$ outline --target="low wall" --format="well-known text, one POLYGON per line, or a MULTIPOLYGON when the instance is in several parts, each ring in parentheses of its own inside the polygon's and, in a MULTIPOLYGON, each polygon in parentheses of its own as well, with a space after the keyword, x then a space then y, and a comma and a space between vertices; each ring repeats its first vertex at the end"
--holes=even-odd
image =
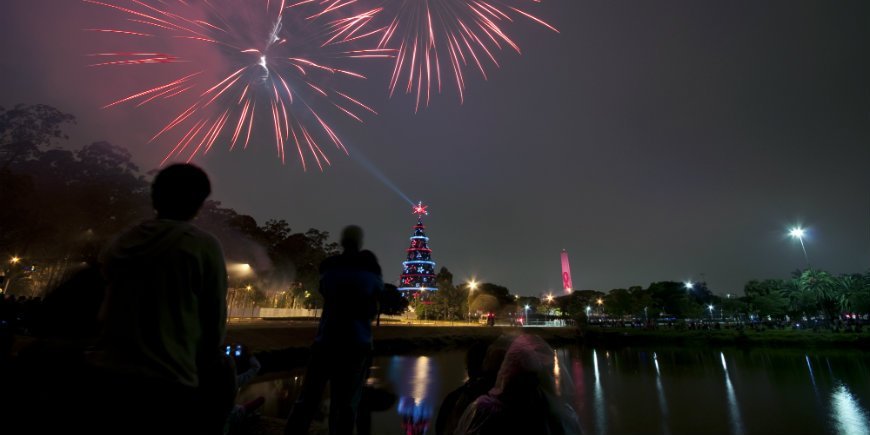
POLYGON ((309 318, 318 316, 322 310, 293 308, 259 308, 258 317, 265 318, 280 318, 303 317, 309 318))

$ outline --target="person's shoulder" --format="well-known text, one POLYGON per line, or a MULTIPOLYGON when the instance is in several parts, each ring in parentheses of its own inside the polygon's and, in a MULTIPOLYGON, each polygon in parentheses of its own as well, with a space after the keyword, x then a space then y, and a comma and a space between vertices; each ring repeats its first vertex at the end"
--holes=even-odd
POLYGON ((182 223, 186 225, 186 233, 190 236, 202 242, 216 245, 220 246, 220 241, 211 233, 191 223, 182 223))
POLYGON ((377 258, 374 253, 368 250, 363 250, 358 253, 358 257, 359 263, 365 270, 380 276, 382 273, 381 268, 378 262, 377 258))
POLYGON ((502 402, 497 398, 489 394, 484 394, 475 399, 472 405, 479 411, 486 412, 498 412, 502 410, 504 406, 502 402))
POLYGON ((358 259, 364 262, 371 264, 378 264, 378 260, 375 254, 368 250, 363 250, 358 253, 358 259))
POLYGON ((336 267, 342 263, 342 257, 339 255, 332 255, 323 260, 320 265, 320 269, 322 273, 322 271, 336 267))

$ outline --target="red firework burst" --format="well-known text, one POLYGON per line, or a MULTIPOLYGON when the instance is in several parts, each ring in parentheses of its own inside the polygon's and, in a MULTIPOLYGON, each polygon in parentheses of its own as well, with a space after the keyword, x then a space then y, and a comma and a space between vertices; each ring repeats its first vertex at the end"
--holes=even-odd
POLYGON ((278 156, 285 163, 285 146, 295 147, 303 169, 307 169, 306 155, 310 154, 320 169, 330 162, 320 143, 326 139, 347 154, 343 142, 320 113, 327 110, 342 113, 362 123, 361 112, 376 113, 372 108, 331 85, 340 78, 365 79, 363 75, 339 66, 343 59, 392 58, 392 50, 384 48, 356 49, 349 45, 375 33, 364 31, 359 17, 351 28, 345 18, 333 18, 331 8, 325 8, 317 1, 303 1, 290 5, 278 0, 205 0, 199 1, 171 0, 82 0, 87 3, 117 11, 124 19, 124 25, 116 28, 95 28, 86 30, 104 33, 131 45, 179 48, 182 53, 164 53, 162 49, 106 51, 90 55, 99 59, 93 67, 112 67, 132 65, 174 64, 187 69, 175 77, 107 104, 105 108, 127 103, 139 106, 172 99, 185 99, 189 105, 158 131, 150 141, 175 134, 175 144, 163 160, 185 156, 188 162, 200 153, 208 152, 219 139, 225 138, 231 150, 241 143, 244 149, 249 144, 256 119, 265 115, 269 119, 278 156))
POLYGON ((351 9, 352 5, 363 5, 365 10, 351 15, 343 21, 335 33, 337 39, 366 33, 363 29, 378 23, 384 24, 373 31, 382 35, 377 48, 394 48, 397 52, 389 87, 391 97, 399 89, 408 94, 416 94, 416 111, 422 103, 428 106, 433 90, 440 93, 445 79, 454 82, 462 103, 466 86, 465 71, 469 66, 478 70, 487 79, 487 64, 500 66, 495 53, 507 47, 520 54, 520 47, 506 31, 506 27, 518 18, 531 21, 558 33, 556 28, 527 11, 528 6, 542 0, 308 0, 301 3, 314 3, 324 12, 351 9))

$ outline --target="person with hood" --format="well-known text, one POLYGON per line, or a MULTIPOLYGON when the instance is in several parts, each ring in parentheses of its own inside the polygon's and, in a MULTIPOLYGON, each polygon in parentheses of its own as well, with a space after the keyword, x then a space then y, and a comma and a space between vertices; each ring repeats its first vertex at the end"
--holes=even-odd
POLYGON ((506 353, 515 337, 514 335, 501 335, 494 341, 486 341, 476 342, 468 351, 466 358, 466 367, 468 379, 463 385, 448 394, 442 402, 436 422, 436 435, 452 435, 455 431, 460 419, 466 410, 477 398, 486 394, 495 384, 498 372, 504 359, 506 353))
POLYGON ((101 258, 107 283, 106 295, 100 313, 103 329, 99 351, 95 353, 94 364, 106 375, 101 403, 110 424, 121 424, 120 432, 148 432, 156 429, 160 432, 221 433, 226 416, 231 408, 234 377, 221 349, 226 329, 227 272, 222 248, 217 239, 191 223, 211 191, 210 182, 204 171, 190 164, 174 164, 160 171, 153 181, 151 195, 156 218, 145 221, 120 235, 103 253, 101 258))
POLYGON ((323 391, 328 380, 330 403, 328 425, 330 434, 352 434, 359 403, 372 359, 372 323, 378 310, 378 299, 384 287, 380 266, 374 254, 367 250, 362 250, 363 232, 360 227, 352 225, 344 228, 341 236, 342 254, 330 257, 321 263, 319 288, 324 300, 324 308, 306 372, 302 390, 292 409, 285 427, 285 434, 307 434, 314 415, 319 408, 323 391))
POLYGON ((554 375, 555 354, 553 350, 543 339, 536 335, 524 334, 514 339, 505 355, 497 376, 495 386, 485 395, 479 397, 466 409, 459 422, 455 434, 468 435, 499 435, 507 433, 515 433, 549 435, 581 435, 579 420, 574 410, 558 393, 554 375))

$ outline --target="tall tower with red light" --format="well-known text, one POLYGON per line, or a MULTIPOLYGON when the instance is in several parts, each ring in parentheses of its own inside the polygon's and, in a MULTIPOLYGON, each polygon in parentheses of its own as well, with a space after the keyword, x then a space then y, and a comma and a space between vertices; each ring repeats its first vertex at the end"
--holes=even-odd
POLYGON ((571 293, 573 289, 571 274, 567 251, 564 248, 561 253, 562 276, 563 290, 567 293, 571 293))
MULTIPOLYGON (((410 246, 407 250, 407 259, 403 263, 403 270, 398 288, 407 296, 412 293, 437 290, 435 282, 435 263, 431 258, 431 250, 428 246, 429 239, 426 235, 422 217, 428 214, 427 207, 420 202, 413 207, 413 214, 417 215, 417 223, 413 227, 413 232, 410 238, 410 246)), ((415 297, 420 295, 415 293, 415 297)))

